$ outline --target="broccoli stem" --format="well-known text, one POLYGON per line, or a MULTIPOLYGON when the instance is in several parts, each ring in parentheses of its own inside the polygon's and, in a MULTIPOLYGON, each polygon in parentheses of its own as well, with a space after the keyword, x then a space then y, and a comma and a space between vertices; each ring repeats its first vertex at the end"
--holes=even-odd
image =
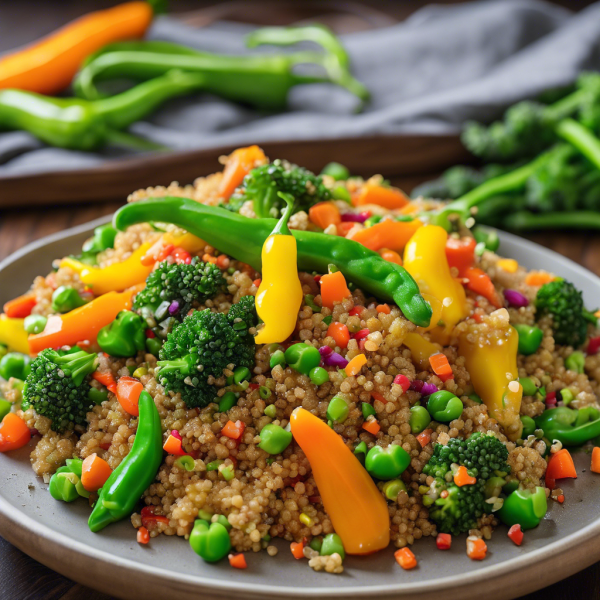
POLYGON ((568 118, 559 122, 555 128, 556 133, 561 137, 567 141, 594 164, 600 170, 600 141, 589 129, 572 119, 568 118))
POLYGON ((95 370, 97 361, 97 354, 91 354, 83 350, 62 356, 58 355, 52 357, 52 361, 63 369, 69 369, 71 373, 71 378, 78 387, 86 376, 95 370))
POLYGON ((527 211, 520 211, 506 216, 503 221, 503 224, 506 228, 518 230, 547 229, 551 228, 596 229, 600 229, 600 213, 592 211, 575 211, 540 213, 534 213, 527 211))
POLYGON ((579 89, 558 101, 548 106, 544 111, 545 117, 554 122, 564 119, 570 116, 581 107, 581 105, 586 99, 588 95, 588 91, 585 89, 579 89))
POLYGON ((179 359, 172 360, 166 361, 158 361, 157 364, 160 367, 159 376, 163 376, 171 372, 179 372, 184 375, 189 375, 191 372, 191 363, 189 355, 179 359))

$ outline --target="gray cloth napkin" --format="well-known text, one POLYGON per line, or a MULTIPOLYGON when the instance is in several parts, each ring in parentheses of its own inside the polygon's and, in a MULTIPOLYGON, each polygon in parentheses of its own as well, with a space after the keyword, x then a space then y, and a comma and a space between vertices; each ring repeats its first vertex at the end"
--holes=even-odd
MULTIPOLYGON (((500 115, 507 106, 521 99, 535 96, 545 89, 571 84, 582 69, 600 69, 600 1, 577 14, 540 0, 495 0, 448 6, 428 5, 403 22, 387 28, 346 35, 342 39, 351 57, 354 74, 372 91, 372 100, 362 113, 355 114, 356 101, 346 91, 327 85, 299 86, 291 91, 288 111, 278 114, 264 114, 206 94, 170 101, 149 119, 131 126, 130 131, 169 147, 176 151, 294 139, 313 139, 374 135, 456 133, 466 119, 488 120, 500 115)), ((0 177, 93 167, 131 153, 113 148, 87 153, 46 147, 24 132, 0 133, 0 177)), ((148 37, 183 44, 209 51, 237 54, 246 52, 243 39, 250 27, 228 22, 219 22, 202 29, 190 28, 169 17, 160 17, 153 26, 148 37)))

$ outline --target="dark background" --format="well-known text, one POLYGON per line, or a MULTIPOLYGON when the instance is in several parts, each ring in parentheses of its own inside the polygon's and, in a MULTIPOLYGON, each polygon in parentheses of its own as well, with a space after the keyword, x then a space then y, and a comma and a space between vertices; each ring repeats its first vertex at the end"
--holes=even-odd
MULTIPOLYGON (((284 25, 302 20, 316 19, 327 24, 335 15, 336 31, 340 33, 360 30, 368 22, 373 26, 383 26, 402 20, 427 3, 421 0, 364 0, 360 2, 345 2, 333 0, 290 2, 283 0, 238 0, 223 2, 204 0, 170 0, 170 13, 182 13, 203 9, 198 18, 198 25, 220 19, 234 19, 263 25, 284 25), (345 16, 340 20, 340 7, 344 8, 345 16)), ((0 600, 7 600, 108 600, 107 596, 76 583, 46 568, 0 538, 0 600)), ((116 5, 115 0, 0 0, 0 53, 35 40, 74 18, 89 11, 116 5)), ((0 211, 0 260, 27 243, 48 234, 114 211, 120 203, 109 203, 63 207, 59 205, 32 209, 0 211)), ((600 275, 600 236, 582 233, 572 235, 547 233, 528 237, 569 257, 600 275)), ((522 598, 528 600, 575 600, 600 598, 600 563, 563 581, 522 598)), ((586 0, 555 0, 554 3, 577 11, 592 3, 586 0)), ((458 3, 452 0, 437 0, 438 4, 458 3)))

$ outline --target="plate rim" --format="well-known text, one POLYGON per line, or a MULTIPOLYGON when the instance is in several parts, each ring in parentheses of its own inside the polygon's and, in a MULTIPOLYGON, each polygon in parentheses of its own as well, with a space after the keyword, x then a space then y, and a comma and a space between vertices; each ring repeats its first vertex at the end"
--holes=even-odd
MULTIPOLYGON (((579 530, 530 552, 478 570, 469 575, 469 591, 465 592, 463 572, 428 582, 418 581, 366 586, 358 588, 347 585, 325 588, 304 587, 298 589, 284 586, 217 580, 203 576, 177 573, 98 550, 63 533, 54 531, 41 522, 22 513, 0 495, 0 532, 7 541, 52 569, 83 584, 115 594, 115 584, 131 598, 140 592, 139 582, 129 576, 134 573, 145 577, 143 596, 149 599, 148 590, 154 590, 158 598, 168 590, 197 595, 201 592, 209 597, 280 598, 320 597, 325 598, 422 598, 443 590, 446 599, 480 597, 476 584, 485 582, 488 599, 508 597, 507 592, 518 584, 519 595, 536 590, 556 582, 585 568, 600 559, 600 545, 594 543, 600 532, 600 517, 579 530), (113 576, 108 584, 100 578, 92 581, 81 576, 81 561, 87 562, 95 571, 110 566, 113 576), (532 574, 545 575, 541 585, 532 574), (524 574, 530 575, 529 583, 520 581, 524 574), (571 561, 564 561, 565 552, 569 553, 571 561), (508 575, 512 575, 512 582, 502 580, 508 575), (63 560, 67 554, 72 560, 63 560)), ((31 253, 51 243, 91 231, 96 227, 110 221, 113 216, 107 215, 36 240, 19 249, 0 262, 0 275, 5 268, 31 253)), ((551 256, 556 262, 558 268, 562 265, 599 285, 599 278, 589 270, 560 254, 514 234, 498 230, 499 240, 537 252, 541 251, 551 256)))

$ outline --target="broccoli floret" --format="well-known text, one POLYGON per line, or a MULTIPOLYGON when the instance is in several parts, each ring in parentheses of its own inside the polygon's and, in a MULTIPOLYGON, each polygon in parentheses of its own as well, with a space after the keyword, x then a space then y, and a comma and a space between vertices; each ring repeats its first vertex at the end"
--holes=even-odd
POLYGON ((273 217, 278 218, 286 204, 278 195, 278 191, 291 194, 295 198, 294 213, 303 210, 307 212, 311 206, 319 202, 328 200, 332 197, 329 189, 324 185, 322 177, 314 174, 302 167, 277 159, 271 163, 260 166, 250 171, 229 201, 229 208, 240 207, 244 201, 252 200, 254 211, 257 217, 262 218, 273 217))
POLYGON ((194 257, 190 264, 162 262, 148 277, 146 281, 146 287, 135 296, 133 306, 134 310, 139 310, 143 307, 148 306, 155 309, 163 302, 179 301, 179 309, 175 315, 186 315, 194 302, 201 303, 215 296, 222 290, 226 283, 221 271, 215 264, 201 261, 198 257, 194 257))
POLYGON ((436 444, 434 453, 423 469, 424 473, 436 478, 424 500, 428 499, 430 507, 430 516, 441 532, 457 534, 467 531, 476 526, 478 518, 492 510, 492 505, 486 502, 485 485, 490 478, 502 474, 507 475, 511 470, 507 462, 508 451, 505 445, 492 434, 483 435, 477 431, 466 440, 455 438, 450 439, 447 445, 436 444), (459 487, 453 482, 452 471, 453 465, 463 466, 467 468, 469 474, 477 479, 476 483, 459 487))
POLYGON ((257 319, 253 296, 246 296, 232 307, 227 315, 209 310, 195 311, 173 328, 160 352, 158 379, 167 391, 180 392, 183 400, 189 408, 205 406, 214 400, 216 393, 212 385, 208 383, 209 377, 219 378, 228 366, 252 368, 254 366, 255 344, 253 336, 248 333, 249 328, 257 325, 257 319))
POLYGON ((37 414, 51 419, 53 431, 60 432, 72 428, 77 425, 86 425, 86 415, 95 404, 90 397, 89 375, 96 369, 98 359, 96 354, 91 354, 74 347, 70 352, 56 351, 52 349, 45 349, 31 362, 31 370, 24 384, 22 409, 34 408, 37 414))
POLYGON ((582 294, 573 284, 562 279, 557 279, 540 287, 536 297, 536 305, 538 316, 549 314, 553 319, 553 332, 556 343, 569 346, 578 347, 585 341, 587 330, 587 312, 584 307, 582 294))

